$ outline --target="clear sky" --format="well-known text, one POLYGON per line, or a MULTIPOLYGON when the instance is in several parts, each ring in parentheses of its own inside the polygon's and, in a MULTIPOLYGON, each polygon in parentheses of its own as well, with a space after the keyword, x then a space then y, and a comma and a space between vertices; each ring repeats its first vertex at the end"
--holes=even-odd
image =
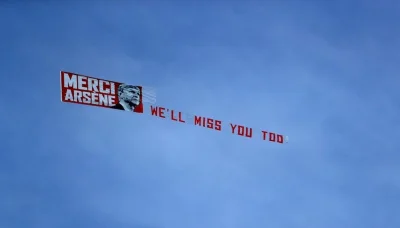
POLYGON ((69 228, 73 227, 122 228, 400 228, 400 122, 399 118, 400 8, 399 1, 382 0, 338 1, 128 1, 4 1, 0 1, 0 57, 1 63, 0 118, 0 228, 69 228), (65 70, 128 83, 157 87, 158 104, 187 112, 290 135, 290 142, 284 145, 244 138, 144 115, 70 104, 60 103, 59 70, 65 70))

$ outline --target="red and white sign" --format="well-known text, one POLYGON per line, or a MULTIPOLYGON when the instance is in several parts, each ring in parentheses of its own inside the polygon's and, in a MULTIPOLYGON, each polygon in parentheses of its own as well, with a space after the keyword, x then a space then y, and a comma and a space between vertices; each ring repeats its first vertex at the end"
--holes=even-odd
POLYGON ((62 102, 81 104, 116 109, 136 112, 139 113, 143 113, 142 90, 142 86, 134 86, 128 85, 118 82, 96 78, 84 75, 68 72, 60 71, 61 97, 62 102), (134 103, 130 102, 135 98, 137 99, 134 103))
MULTIPOLYGON (((143 113, 143 97, 147 98, 147 103, 155 103, 155 93, 151 92, 143 95, 143 86, 137 86, 129 85, 122 83, 96 78, 74 73, 61 71, 60 73, 61 85, 61 98, 62 102, 81 104, 115 109, 143 113)), ((232 134, 248 138, 258 138, 265 141, 280 143, 288 142, 288 138, 280 134, 273 132, 261 130, 253 130, 253 128, 231 123, 224 125, 223 121, 197 115, 193 115, 162 107, 150 106, 151 115, 181 123, 185 123, 218 131, 227 131, 232 134)))

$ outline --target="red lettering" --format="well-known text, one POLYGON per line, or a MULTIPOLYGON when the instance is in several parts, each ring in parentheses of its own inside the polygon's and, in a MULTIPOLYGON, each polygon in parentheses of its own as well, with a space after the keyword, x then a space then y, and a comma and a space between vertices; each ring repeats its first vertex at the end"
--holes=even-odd
POLYGON ((156 116, 163 118, 165 118, 165 112, 164 114, 165 108, 161 107, 156 107, 150 106, 151 110, 151 115, 156 116))
MULTIPOLYGON (((252 134, 253 132, 252 128, 241 126, 243 125, 238 125, 238 128, 237 135, 242 136, 249 137, 247 138, 252 138, 252 134)), ((233 134, 236 127, 236 125, 233 126, 231 123, 232 132, 233 134)))
POLYGON ((158 116, 162 118, 165 118, 165 112, 164 114, 165 108, 161 107, 159 107, 158 112, 158 116))
POLYGON ((198 116, 195 116, 194 119, 194 124, 197 125, 201 125, 201 123, 202 117, 198 116))
POLYGON ((178 112, 178 116, 179 122, 184 123, 185 123, 185 120, 182 120, 182 113, 180 112, 178 112))
POLYGON ((214 128, 214 120, 210 118, 206 118, 207 120, 207 128, 212 129, 214 128))
POLYGON ((230 123, 231 128, 232 132, 233 135, 235 131, 235 129, 237 125, 233 125, 230 123))
POLYGON ((244 136, 244 126, 239 125, 238 128, 238 135, 240 136, 244 136))
POLYGON ((185 122, 182 118, 182 113, 180 112, 178 112, 178 118, 179 119, 175 118, 174 114, 174 110, 171 110, 171 120, 176 121, 178 121, 182 123, 186 123, 185 122))
POLYGON ((262 131, 263 135, 263 140, 266 140, 266 136, 268 132, 264 131, 262 131))
POLYGON ((276 142, 276 134, 274 133, 269 133, 269 141, 274 142, 276 142))
POLYGON ((253 134, 252 128, 250 128, 246 127, 245 130, 245 136, 249 138, 252 138, 252 132, 253 134))
POLYGON ((222 127, 222 122, 220 120, 216 120, 215 123, 215 130, 220 131, 221 131, 222 127))
POLYGON ((198 116, 195 116, 194 119, 195 126, 196 125, 202 126, 207 128, 216 130, 220 131, 221 129, 221 121, 215 120, 211 118, 207 118, 198 116))
POLYGON ((154 107, 152 106, 150 107, 151 109, 151 115, 156 116, 158 116, 158 107, 154 107))
POLYGON ((277 134, 277 142, 279 143, 283 143, 284 139, 283 141, 283 135, 277 134))
POLYGON ((175 119, 174 116, 174 110, 171 110, 171 120, 176 121, 178 121, 178 119, 175 119))

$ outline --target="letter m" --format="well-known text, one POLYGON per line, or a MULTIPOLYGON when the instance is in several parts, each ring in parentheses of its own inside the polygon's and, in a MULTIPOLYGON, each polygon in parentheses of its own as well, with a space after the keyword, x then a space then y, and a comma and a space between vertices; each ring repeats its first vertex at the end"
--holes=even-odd
POLYGON ((75 89, 77 89, 77 76, 74 74, 65 72, 61 72, 62 76, 64 80, 62 81, 64 82, 63 85, 65 88, 71 88, 71 87, 75 89))

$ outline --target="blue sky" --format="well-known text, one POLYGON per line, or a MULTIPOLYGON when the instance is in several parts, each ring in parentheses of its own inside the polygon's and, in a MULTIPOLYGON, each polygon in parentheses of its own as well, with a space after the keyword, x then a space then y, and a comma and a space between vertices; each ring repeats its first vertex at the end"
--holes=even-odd
POLYGON ((3 1, 0 5, 0 23, 2 30, 0 41, 1 77, 3 82, 0 99, 1 110, 0 179, 0 227, 15 228, 71 227, 170 228, 261 228, 272 227, 293 228, 400 228, 400 190, 399 97, 400 4, 395 1, 237 1, 113 1, 72 1, 68 3, 41 1, 3 1), (283 145, 248 139, 153 117, 84 106, 61 103, 59 95, 59 73, 62 69, 107 79, 156 87, 158 104, 188 112, 283 133, 290 135, 290 143, 283 145))

